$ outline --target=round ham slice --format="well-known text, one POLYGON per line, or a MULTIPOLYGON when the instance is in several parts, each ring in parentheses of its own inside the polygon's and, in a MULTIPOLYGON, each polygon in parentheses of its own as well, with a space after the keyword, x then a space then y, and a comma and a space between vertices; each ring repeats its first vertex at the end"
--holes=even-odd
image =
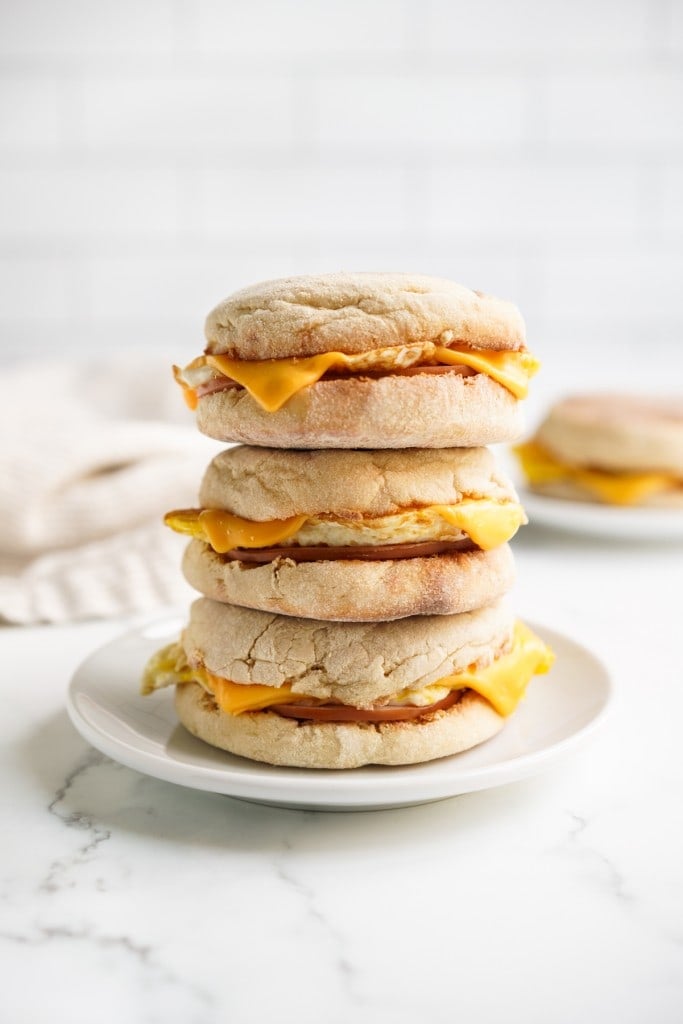
POLYGON ((405 705, 401 706, 387 706, 368 709, 361 709, 345 705, 317 705, 293 704, 272 705, 267 709, 283 716, 304 720, 328 722, 358 722, 377 723, 391 721, 409 721, 432 714, 440 710, 446 710, 454 705, 461 697, 463 690, 454 690, 439 702, 426 706, 405 705))
MULTIPOLYGON (((326 380, 352 377, 376 377, 394 375, 406 376, 426 373, 431 374, 456 373, 464 376, 473 375, 478 372, 469 367, 457 365, 427 365, 383 370, 365 370, 352 373, 344 373, 337 370, 325 373, 321 379, 326 380)), ((195 391, 198 398, 232 388, 243 387, 228 376, 220 375, 196 386, 195 391)))
POLYGON ((442 554, 454 552, 475 550, 475 546, 469 538, 453 541, 415 542, 402 544, 329 546, 279 546, 267 548, 252 549, 236 548, 224 553, 222 557, 243 562, 267 563, 279 558, 300 562, 336 560, 363 560, 368 561, 401 559, 442 554))

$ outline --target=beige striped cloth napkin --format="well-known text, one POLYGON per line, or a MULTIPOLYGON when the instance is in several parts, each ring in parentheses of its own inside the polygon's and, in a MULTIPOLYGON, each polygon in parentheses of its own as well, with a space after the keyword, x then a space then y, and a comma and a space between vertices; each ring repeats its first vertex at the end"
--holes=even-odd
POLYGON ((0 620, 15 623, 62 622, 135 613, 187 602, 193 593, 184 582, 179 567, 184 541, 161 524, 163 514, 170 509, 194 505, 203 469, 220 446, 199 434, 173 383, 166 359, 128 355, 105 362, 46 362, 0 367, 0 614, 0 620))

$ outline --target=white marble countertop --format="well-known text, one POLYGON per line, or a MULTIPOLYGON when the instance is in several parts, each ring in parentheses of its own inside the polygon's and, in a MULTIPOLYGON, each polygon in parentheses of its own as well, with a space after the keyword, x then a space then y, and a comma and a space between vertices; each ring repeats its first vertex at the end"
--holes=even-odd
POLYGON ((3 629, 2 789, 7 823, 2 848, 2 981, 0 1015, 4 1022, 187 1024, 218 1022, 492 1022, 523 1024, 619 1020, 621 1024, 683 1020, 683 759, 679 734, 683 705, 680 641, 683 550, 680 546, 613 544, 528 527, 515 541, 519 578, 514 600, 527 616, 577 637, 611 667, 617 691, 613 714, 592 741, 565 761, 532 779, 431 804, 396 810, 338 814, 278 809, 173 786, 126 769, 94 751, 76 734, 63 707, 71 672, 88 653, 130 625, 119 621, 60 628, 3 629))

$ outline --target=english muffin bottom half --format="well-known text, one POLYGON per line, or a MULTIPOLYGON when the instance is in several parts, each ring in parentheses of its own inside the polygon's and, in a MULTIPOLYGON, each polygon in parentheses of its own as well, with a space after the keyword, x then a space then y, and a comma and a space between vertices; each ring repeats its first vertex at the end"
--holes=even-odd
POLYGON ((180 640, 156 653, 146 667, 142 685, 144 694, 168 685, 176 686, 175 706, 181 722, 195 736, 216 747, 260 762, 306 768, 346 769, 369 764, 401 765, 426 761, 458 753, 495 735, 516 707, 533 675, 549 670, 554 656, 542 641, 499 602, 462 615, 410 618, 398 623, 320 623, 231 606, 201 598, 192 605, 189 623, 180 640))
POLYGON ((487 449, 334 450, 294 451, 242 446, 225 450, 212 460, 201 483, 198 508, 174 510, 165 515, 168 526, 192 537, 183 559, 183 572, 193 588, 215 600, 287 615, 335 621, 389 620, 413 615, 454 614, 478 608, 507 593, 514 580, 514 564, 508 541, 527 519, 510 482, 499 472, 493 454, 487 449))
POLYGON ((471 447, 515 439, 521 432, 520 401, 538 364, 526 348, 524 323, 515 305, 439 278, 407 274, 341 273, 267 281, 236 293, 218 305, 206 319, 206 350, 186 367, 173 369, 190 405, 197 410, 198 429, 219 440, 286 448, 346 448, 471 447))

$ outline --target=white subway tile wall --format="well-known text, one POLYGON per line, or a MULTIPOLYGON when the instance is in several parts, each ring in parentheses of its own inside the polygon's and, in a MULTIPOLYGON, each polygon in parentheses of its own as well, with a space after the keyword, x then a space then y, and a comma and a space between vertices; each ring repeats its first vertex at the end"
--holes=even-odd
POLYGON ((162 346, 173 359, 191 358, 202 345, 203 316, 224 294, 252 281, 285 274, 341 269, 405 269, 443 275, 517 301, 525 314, 531 347, 562 365, 607 343, 622 346, 627 372, 655 379, 658 354, 683 345, 683 0, 144 0, 26 0, 0 9, 0 353, 4 359, 162 346))

